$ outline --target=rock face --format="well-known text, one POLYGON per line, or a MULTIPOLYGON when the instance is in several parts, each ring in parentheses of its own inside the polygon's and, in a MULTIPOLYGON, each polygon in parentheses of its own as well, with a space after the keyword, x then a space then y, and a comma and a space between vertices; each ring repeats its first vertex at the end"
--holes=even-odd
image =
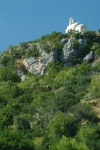
POLYGON ((8 53, 12 53, 14 51, 12 49, 8 49, 8 53))
POLYGON ((76 49, 75 51, 72 47, 73 37, 71 36, 68 40, 68 41, 64 46, 63 50, 62 51, 62 56, 61 57, 63 58, 61 58, 64 65, 65 66, 71 66, 72 65, 71 61, 72 55, 73 57, 76 53, 76 49))
MULTIPOLYGON (((84 38, 83 39, 79 39, 79 45, 77 49, 73 49, 73 46, 72 46, 74 38, 72 37, 74 36, 70 36, 70 38, 65 38, 61 39, 61 41, 60 42, 64 44, 64 46, 62 50, 62 53, 59 57, 58 54, 57 49, 54 50, 49 53, 45 52, 43 49, 42 50, 38 44, 37 49, 41 54, 42 55, 38 58, 32 57, 23 59, 23 63, 27 70, 32 73, 38 75, 36 74, 40 74, 42 75, 46 73, 46 66, 47 66, 49 62, 53 61, 57 61, 57 58, 60 58, 61 59, 64 66, 72 66, 72 58, 78 54, 78 53, 84 45, 85 44, 86 44, 88 39, 84 38)), ((86 60, 90 60, 91 58, 92 57, 93 57, 91 53, 89 55, 84 58, 84 62, 86 60)))
POLYGON ((29 78, 25 75, 22 75, 21 78, 22 81, 24 81, 29 78))
POLYGON ((87 43, 88 39, 89 38, 82 38, 84 39, 79 39, 80 47, 79 45, 79 50, 87 43))
POLYGON ((64 43, 68 42, 68 38, 62 38, 60 42, 63 43, 64 43))
POLYGON ((90 51, 90 53, 86 55, 83 59, 83 61, 89 62, 94 59, 94 55, 93 51, 90 51))
POLYGON ((77 54, 81 49, 84 45, 85 44, 86 44, 88 39, 84 38, 83 39, 79 39, 79 44, 80 44, 78 49, 76 50, 77 49, 73 49, 72 45, 74 38, 71 36, 68 40, 67 44, 66 42, 62 51, 62 55, 61 58, 64 65, 65 66, 71 66, 72 64, 72 58, 77 55, 77 54))
POLYGON ((36 74, 41 74, 41 75, 45 73, 45 69, 49 62, 53 61, 57 61, 57 50, 52 51, 49 53, 44 52, 46 51, 41 50, 41 58, 40 56, 37 60, 35 57, 25 58, 23 61, 23 63, 27 70, 32 73, 38 75, 36 74))

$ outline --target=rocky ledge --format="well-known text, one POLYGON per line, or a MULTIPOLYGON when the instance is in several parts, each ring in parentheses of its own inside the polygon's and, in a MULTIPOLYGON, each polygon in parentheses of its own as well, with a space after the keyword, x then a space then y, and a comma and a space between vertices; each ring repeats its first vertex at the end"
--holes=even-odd
POLYGON ((23 62, 24 65, 28 71, 34 74, 41 74, 41 75, 46 73, 46 66, 47 66, 49 62, 53 61, 57 61, 57 55, 58 57, 57 50, 53 50, 55 51, 51 51, 50 53, 47 53, 44 51, 41 52, 41 57, 37 58, 33 57, 27 58, 24 59, 23 62))
MULTIPOLYGON (((57 61, 57 58, 59 57, 61 59, 64 66, 71 66, 72 64, 72 60, 73 56, 77 56, 77 55, 81 50, 83 46, 87 43, 88 39, 85 38, 77 40, 79 44, 78 47, 79 48, 74 48, 73 45, 74 37, 72 36, 69 37, 71 38, 65 38, 65 39, 63 38, 60 42, 64 44, 64 46, 62 50, 62 54, 59 56, 58 56, 58 52, 57 49, 54 50, 49 53, 47 53, 47 52, 43 50, 38 46, 38 48, 37 48, 40 53, 41 51, 41 56, 37 58, 33 57, 23 59, 23 63, 27 70, 32 73, 38 75, 36 74, 40 74, 42 75, 46 73, 46 66, 47 66, 49 62, 53 61, 57 61)), ((86 55, 83 59, 83 61, 91 61, 94 57, 94 55, 92 51, 90 52, 88 52, 90 53, 86 55)))

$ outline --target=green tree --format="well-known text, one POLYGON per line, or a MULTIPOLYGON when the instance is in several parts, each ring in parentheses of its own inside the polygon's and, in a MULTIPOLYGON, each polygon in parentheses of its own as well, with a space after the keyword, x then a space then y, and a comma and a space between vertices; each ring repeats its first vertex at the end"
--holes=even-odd
POLYGON ((34 144, 32 140, 31 140, 26 137, 25 136, 21 131, 12 131, 14 132, 10 131, 12 130, 6 129, 2 132, 1 131, 0 138, 0 149, 3 150, 8 150, 6 149, 13 150, 32 150, 36 149, 34 148, 34 144))
POLYGON ((81 128, 77 135, 78 138, 81 143, 85 144, 88 148, 92 150, 92 149, 95 150, 93 149, 99 150, 100 149, 100 145, 99 141, 100 143, 100 138, 99 134, 100 130, 100 126, 96 127, 98 126, 95 126, 91 125, 93 126, 88 126, 84 128, 81 128))
POLYGON ((11 55, 5 55, 1 58, 0 63, 3 64, 5 66, 9 63, 14 61, 13 56, 11 55))
POLYGON ((62 136, 62 138, 58 141, 60 142, 58 142, 53 146, 52 146, 51 150, 90 150, 88 148, 85 144, 79 143, 77 142, 75 138, 71 139, 72 138, 68 138, 64 136, 62 136))
POLYGON ((72 48, 77 50, 78 49, 80 44, 79 41, 80 40, 74 39, 72 44, 72 48))
POLYGON ((18 129, 23 130, 21 129, 25 130, 29 130, 30 128, 29 120, 30 122, 30 116, 24 115, 19 115, 21 116, 16 116, 14 119, 14 124, 16 127, 18 129))
POLYGON ((17 73, 12 70, 8 67, 4 67, 6 68, 2 68, 1 73, 1 80, 6 81, 19 82, 21 81, 19 74, 18 76, 17 73))

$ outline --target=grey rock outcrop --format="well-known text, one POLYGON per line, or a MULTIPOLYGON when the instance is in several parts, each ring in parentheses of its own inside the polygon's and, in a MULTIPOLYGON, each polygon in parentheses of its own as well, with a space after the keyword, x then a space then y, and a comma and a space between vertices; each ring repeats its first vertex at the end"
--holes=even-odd
POLYGON ((63 50, 62 51, 62 58, 61 58, 64 65, 65 66, 71 66, 72 65, 71 60, 72 56, 75 55, 76 52, 77 51, 72 48, 73 37, 71 36, 68 40, 68 41, 64 46, 63 50))
POLYGON ((88 54, 83 58, 83 62, 84 61, 88 62, 94 59, 94 55, 93 51, 90 51, 89 54, 88 54))
POLYGON ((21 70, 17 70, 17 74, 20 76, 23 75, 22 71, 21 70))
POLYGON ((22 75, 21 78, 22 81, 24 81, 29 78, 25 75, 22 75))
POLYGON ((13 53, 13 50, 12 49, 8 49, 8 53, 13 53))
POLYGON ((45 52, 40 46, 41 45, 37 44, 37 51, 42 54, 41 55, 39 58, 32 57, 23 59, 23 63, 27 70, 32 73, 38 75, 36 74, 40 74, 42 75, 46 73, 46 66, 47 66, 49 62, 53 61, 57 61, 57 58, 60 58, 62 61, 64 66, 72 66, 72 62, 73 64, 72 60, 75 55, 76 57, 79 51, 80 51, 83 46, 83 45, 87 43, 87 39, 86 38, 80 39, 79 40, 79 45, 77 49, 74 49, 73 46, 73 41, 75 40, 73 36, 70 36, 70 38, 65 38, 61 39, 61 41, 60 42, 64 44, 64 46, 62 50, 62 53, 59 57, 58 54, 57 49, 54 50, 49 53, 45 52))
POLYGON ((80 44, 78 49, 76 50, 75 48, 74 50, 72 46, 74 38, 71 36, 68 40, 67 44, 66 42, 62 51, 62 54, 61 59, 65 67, 66 66, 71 66, 72 64, 72 58, 78 54, 78 53, 81 49, 87 42, 88 39, 84 38, 83 39, 79 39, 79 44, 80 44))
POLYGON ((86 43, 87 45, 87 42, 88 38, 82 38, 84 39, 79 39, 80 46, 79 47, 79 51, 86 43))
POLYGON ((68 38, 63 38, 59 41, 62 43, 64 43, 68 42, 68 38))
POLYGON ((52 51, 49 53, 44 52, 46 51, 41 50, 41 57, 38 58, 38 59, 34 57, 26 58, 23 60, 23 63, 27 70, 32 73, 38 75, 36 74, 41 74, 41 75, 45 73, 45 69, 49 62, 54 61, 58 60, 57 59, 57 50, 52 51))

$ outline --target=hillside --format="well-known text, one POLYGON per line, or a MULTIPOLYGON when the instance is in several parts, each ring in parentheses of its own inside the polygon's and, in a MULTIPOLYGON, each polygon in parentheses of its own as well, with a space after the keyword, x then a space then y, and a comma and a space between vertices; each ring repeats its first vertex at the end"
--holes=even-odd
POLYGON ((88 31, 83 34, 71 31, 70 30, 67 34, 63 34, 59 32, 53 32, 52 34, 43 36, 41 38, 34 41, 24 42, 17 46, 10 46, 7 50, 0 54, 0 150, 66 150, 100 150, 100 32, 88 31))

